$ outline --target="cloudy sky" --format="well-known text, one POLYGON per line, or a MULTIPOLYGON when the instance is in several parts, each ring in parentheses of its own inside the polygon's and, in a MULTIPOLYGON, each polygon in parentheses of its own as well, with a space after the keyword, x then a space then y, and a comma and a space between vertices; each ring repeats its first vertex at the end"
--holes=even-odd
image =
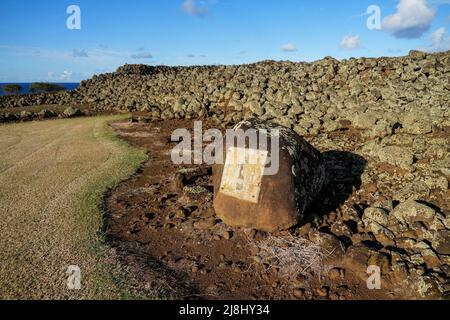
POLYGON ((330 56, 340 59, 363 56, 371 57, 406 55, 411 48, 432 52, 450 50, 450 0, 353 0, 341 1, 319 0, 81 0, 37 0, 33 1, 17 0, 0 0, 0 82, 21 82, 40 81, 73 82, 88 78, 97 73, 109 72, 126 63, 135 63, 176 65, 219 64, 232 64, 249 63, 267 59, 299 61, 311 61, 330 56), (80 10, 80 20, 73 8, 75 4, 80 10))

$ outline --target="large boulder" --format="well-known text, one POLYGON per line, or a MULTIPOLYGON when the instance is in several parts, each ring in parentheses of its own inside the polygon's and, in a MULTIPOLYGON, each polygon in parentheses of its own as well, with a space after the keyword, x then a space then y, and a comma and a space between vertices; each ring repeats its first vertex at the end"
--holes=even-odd
POLYGON ((237 144, 238 139, 227 141, 226 158, 225 164, 217 164, 213 166, 214 190, 214 206, 217 216, 230 226, 250 228, 270 232, 285 230, 299 223, 303 220, 306 209, 321 189, 325 181, 325 169, 321 153, 290 129, 268 122, 251 119, 239 123, 234 129, 234 133, 239 137, 254 130, 262 141, 267 141, 267 147, 255 146, 250 146, 247 139, 244 148, 240 148, 237 144), (247 154, 246 162, 232 161, 233 156, 247 154), (278 159, 278 170, 273 170, 278 159))

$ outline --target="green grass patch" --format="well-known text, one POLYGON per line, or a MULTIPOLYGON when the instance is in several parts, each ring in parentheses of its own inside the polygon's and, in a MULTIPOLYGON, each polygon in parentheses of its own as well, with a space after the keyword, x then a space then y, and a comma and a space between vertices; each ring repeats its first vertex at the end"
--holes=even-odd
MULTIPOLYGON (((82 215, 84 222, 84 237, 83 242, 86 246, 87 253, 97 258, 96 268, 91 276, 90 281, 94 295, 90 298, 110 298, 112 294, 121 299, 143 299, 152 298, 147 296, 137 288, 137 284, 133 282, 132 278, 126 275, 126 270, 118 266, 105 261, 105 256, 107 256, 109 247, 105 244, 105 237, 102 231, 103 225, 103 214, 102 205, 105 193, 136 172, 140 165, 147 159, 147 155, 145 151, 132 147, 127 143, 116 136, 108 123, 105 122, 102 129, 99 133, 96 138, 116 145, 121 150, 118 154, 109 159, 113 164, 107 172, 87 185, 79 195, 78 199, 79 211, 82 215)), ((112 121, 127 120, 128 116, 117 116, 112 121)))

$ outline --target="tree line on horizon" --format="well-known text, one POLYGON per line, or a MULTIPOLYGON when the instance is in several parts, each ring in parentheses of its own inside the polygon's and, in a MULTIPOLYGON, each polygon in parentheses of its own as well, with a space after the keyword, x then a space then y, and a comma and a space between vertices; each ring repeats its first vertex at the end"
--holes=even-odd
MULTIPOLYGON (((29 91, 31 93, 39 93, 50 92, 61 91, 65 90, 65 87, 59 84, 42 82, 35 82, 30 84, 29 91)), ((4 84, 2 87, 4 93, 13 94, 18 94, 23 91, 23 86, 19 84, 4 84)))

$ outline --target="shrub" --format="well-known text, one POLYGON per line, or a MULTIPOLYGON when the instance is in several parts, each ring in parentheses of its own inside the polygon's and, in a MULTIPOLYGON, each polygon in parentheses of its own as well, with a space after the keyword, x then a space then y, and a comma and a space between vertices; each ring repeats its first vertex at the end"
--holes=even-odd
POLYGON ((21 92, 23 88, 21 85, 17 84, 6 84, 2 86, 3 92, 11 94, 17 94, 21 92))
POLYGON ((47 92, 60 91, 65 90, 64 86, 58 84, 50 83, 33 83, 30 85, 30 89, 29 89, 31 93, 47 92))

